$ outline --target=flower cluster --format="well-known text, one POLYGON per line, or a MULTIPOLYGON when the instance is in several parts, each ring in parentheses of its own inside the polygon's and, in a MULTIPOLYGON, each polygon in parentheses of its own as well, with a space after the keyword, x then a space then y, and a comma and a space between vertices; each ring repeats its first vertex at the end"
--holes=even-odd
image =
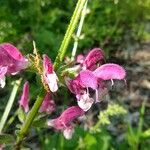
POLYGON ((99 48, 94 48, 94 49, 90 51, 88 55, 86 57, 79 55, 81 56, 77 57, 77 61, 80 65, 80 71, 79 71, 77 76, 73 79, 69 79, 66 81, 69 89, 72 93, 76 95, 78 106, 85 111, 89 110, 93 103, 96 102, 100 102, 102 99, 104 95, 106 95, 108 90, 106 85, 105 82, 107 80, 111 80, 113 86, 113 80, 117 79, 118 80, 122 80, 125 78, 126 74, 125 70, 120 66, 116 64, 111 63, 103 64, 105 61, 105 59, 103 51, 99 48), (95 92, 95 98, 91 97, 90 94, 90 89, 94 90, 95 92))
POLYGON ((94 102, 96 103, 101 101, 103 97, 107 94, 108 90, 108 89, 105 83, 106 80, 111 80, 113 86, 113 80, 117 79, 120 80, 125 79, 126 73, 124 69, 120 66, 112 63, 104 64, 105 62, 104 52, 99 48, 93 48, 95 49, 91 50, 87 56, 80 55, 78 56, 76 61, 80 66, 77 72, 77 76, 75 78, 71 79, 67 77, 66 84, 70 91, 74 94, 75 94, 77 100, 78 106, 73 106, 65 110, 58 118, 54 119, 48 121, 48 125, 54 127, 55 129, 62 130, 64 135, 67 139, 71 138, 74 131, 73 127, 71 124, 72 121, 79 117, 84 115, 86 111, 88 111, 91 107, 94 102), (90 91, 91 89, 95 91, 95 92, 94 96, 91 96, 90 91))
MULTIPOLYGON (((75 78, 65 77, 66 84, 69 89, 76 97, 78 106, 72 106, 68 108, 58 117, 54 119, 48 120, 47 125, 63 132, 64 136, 69 140, 72 136, 74 131, 74 127, 72 122, 79 117, 84 115, 86 111, 90 109, 94 103, 100 102, 107 93, 108 89, 105 82, 107 80, 111 80, 113 86, 113 80, 124 80, 126 75, 124 68, 116 64, 110 63, 103 64, 106 63, 104 53, 100 48, 94 48, 86 56, 80 55, 78 56, 75 65, 79 66, 74 77, 75 78), (91 94, 91 91, 94 92, 94 94, 91 94)), ((22 70, 27 68, 29 64, 28 59, 24 57, 16 47, 8 43, 0 44, 0 86, 3 87, 5 86, 5 75, 12 75, 17 73, 22 70)), ((46 55, 44 53, 42 61, 41 59, 42 65, 42 74, 39 75, 42 77, 44 84, 48 86, 48 89, 41 106, 40 105, 39 113, 45 113, 50 114, 57 109, 55 105, 52 94, 58 90, 58 83, 59 81, 54 69, 51 59, 46 55)), ((28 113, 29 109, 29 83, 30 82, 26 81, 23 86, 23 90, 19 102, 19 107, 24 110, 25 113, 28 113)))

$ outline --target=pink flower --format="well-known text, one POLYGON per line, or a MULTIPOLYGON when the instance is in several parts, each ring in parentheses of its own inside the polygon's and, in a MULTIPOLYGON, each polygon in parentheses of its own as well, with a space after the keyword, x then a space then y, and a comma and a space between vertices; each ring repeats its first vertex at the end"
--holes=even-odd
POLYGON ((106 64, 105 64, 101 66, 98 68, 93 72, 96 77, 101 79, 104 80, 109 80, 116 79, 121 80, 125 78, 126 74, 126 73, 123 67, 120 66, 116 64, 110 63, 106 64))
POLYGON ((58 79, 56 73, 55 74, 54 69, 52 63, 50 59, 47 55, 43 55, 43 63, 44 73, 43 71, 45 81, 48 85, 50 90, 53 92, 56 92, 58 90, 58 86, 57 83, 58 79))
POLYGON ((62 130, 64 135, 67 139, 70 139, 71 138, 74 131, 74 129, 72 125, 71 126, 72 121, 73 121, 79 117, 84 115, 84 111, 79 107, 77 106, 73 106, 69 108, 64 111, 58 118, 54 119, 48 121, 48 126, 51 126, 55 128, 55 129, 62 130))
POLYGON ((53 100, 52 101, 50 93, 47 93, 41 106, 39 112, 42 112, 40 113, 45 112, 49 114, 52 113, 55 109, 55 104, 53 100))
POLYGON ((68 87, 72 93, 76 94, 77 101, 80 108, 81 108, 85 111, 89 110, 92 105, 94 101, 94 99, 90 97, 89 90, 90 87, 91 89, 96 90, 98 87, 98 81, 97 79, 91 71, 87 70, 84 71, 81 71, 77 77, 75 79, 68 81, 67 86, 68 84, 68 87))
POLYGON ((0 44, 0 66, 7 66, 8 68, 7 72, 8 74, 11 73, 15 73, 21 70, 26 68, 28 64, 28 61, 21 53, 16 47, 11 44, 7 43, 2 43, 4 44, 0 44))
POLYGON ((22 96, 21 94, 21 99, 19 101, 19 106, 23 108, 26 113, 29 111, 29 84, 27 80, 24 84, 23 89, 22 96))
POLYGON ((81 54, 77 56, 76 61, 77 63, 82 64, 84 61, 85 57, 81 54))
POLYGON ((95 70, 97 68, 97 64, 101 63, 99 64, 101 64, 105 62, 104 54, 102 50, 99 48, 95 48, 91 50, 85 58, 85 60, 83 62, 83 69, 86 70, 86 69, 94 71, 92 70, 95 70))
POLYGON ((23 56, 17 48, 11 44, 7 43, 2 43, 4 44, 0 44, 0 61, 1 59, 0 64, 0 86, 3 87, 4 87, 5 83, 5 75, 8 74, 15 74, 21 70, 26 68, 28 64, 28 60, 24 57, 23 56))
POLYGON ((66 82, 68 87, 72 93, 74 93, 76 96, 79 107, 85 111, 89 110, 93 103, 99 102, 103 99, 108 92, 108 90, 104 82, 106 80, 111 80, 113 85, 113 79, 122 80, 125 78, 126 74, 126 73, 123 67, 119 66, 120 65, 110 63, 99 66, 97 66, 98 63, 101 64, 105 61, 104 54, 102 50, 98 48, 95 48, 87 55, 82 65, 82 69, 79 73, 78 76, 73 79, 66 82), (93 98, 91 93, 90 90, 91 89, 95 91, 95 98, 93 98))

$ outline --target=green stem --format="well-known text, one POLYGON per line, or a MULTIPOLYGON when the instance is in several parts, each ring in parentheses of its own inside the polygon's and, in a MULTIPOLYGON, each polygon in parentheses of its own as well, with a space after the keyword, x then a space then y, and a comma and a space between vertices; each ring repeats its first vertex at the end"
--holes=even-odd
POLYGON ((77 4, 71 19, 65 35, 59 50, 58 53, 58 54, 55 60, 54 67, 57 70, 60 64, 64 58, 67 48, 71 39, 73 33, 75 29, 81 14, 81 12, 83 8, 86 1, 87 0, 78 0, 77 4))
POLYGON ((21 78, 20 80, 15 81, 11 94, 7 104, 5 108, 5 110, 1 119, 0 124, 0 133, 2 133, 2 131, 6 122, 7 119, 10 111, 11 109, 16 96, 19 86, 21 82, 21 78))
POLYGON ((144 120, 144 116, 145 110, 146 100, 144 100, 142 104, 142 106, 140 112, 140 117, 138 125, 137 135, 136 148, 137 149, 138 149, 139 143, 141 137, 142 131, 144 120))
POLYGON ((82 11, 80 20, 76 34, 74 45, 72 50, 72 54, 71 59, 73 61, 76 54, 77 49, 78 45, 79 37, 80 39, 81 32, 85 18, 86 14, 88 0, 86 0, 86 2, 84 6, 82 11))
POLYGON ((24 124, 23 125, 19 133, 17 139, 18 137, 17 141, 16 146, 15 148, 19 150, 20 148, 20 146, 24 137, 25 137, 34 119, 43 101, 43 97, 45 93, 44 89, 42 89, 40 94, 38 95, 37 99, 34 104, 31 110, 28 114, 24 124))

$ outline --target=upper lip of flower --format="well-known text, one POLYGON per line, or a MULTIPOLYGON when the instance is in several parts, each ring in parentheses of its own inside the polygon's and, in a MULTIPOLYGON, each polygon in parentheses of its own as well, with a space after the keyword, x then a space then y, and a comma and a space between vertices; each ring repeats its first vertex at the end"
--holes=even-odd
POLYGON ((84 111, 79 107, 77 106, 73 106, 71 107, 70 107, 63 112, 58 118, 50 120, 50 124, 48 121, 48 125, 55 127, 57 129, 63 130, 70 127, 71 126, 71 122, 80 116, 84 115, 84 111))
POLYGON ((5 67, 6 66, 8 67, 7 74, 11 73, 15 73, 21 70, 26 68, 28 64, 28 61, 21 53, 16 47, 9 43, 2 43, 4 44, 0 44, 0 56, 1 60, 0 65, 5 67))
POLYGON ((0 47, 4 49, 8 54, 10 56, 15 60, 20 61, 27 61, 27 60, 16 47, 9 43, 2 43, 4 44, 0 44, 0 47))
POLYGON ((105 62, 105 58, 104 53, 100 48, 93 48, 87 55, 85 58, 85 61, 84 59, 82 66, 83 64, 83 69, 85 69, 92 70, 92 71, 96 69, 97 67, 97 63, 103 64, 105 62))

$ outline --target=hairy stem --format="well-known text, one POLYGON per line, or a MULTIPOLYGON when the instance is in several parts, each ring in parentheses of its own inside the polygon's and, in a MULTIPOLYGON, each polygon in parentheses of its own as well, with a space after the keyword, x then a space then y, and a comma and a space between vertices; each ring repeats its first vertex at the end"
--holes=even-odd
MULTIPOLYGON (((86 1, 87 0, 78 0, 77 4, 72 17, 70 23, 68 27, 65 35, 59 50, 58 53, 58 54, 55 60, 54 67, 57 70, 64 57, 68 46, 71 39, 73 33, 75 29, 81 14, 81 12, 83 8, 86 1)), ((29 129, 39 109, 41 105, 43 100, 44 90, 44 88, 42 91, 37 98, 37 99, 34 104, 31 110, 28 114, 24 124, 23 125, 17 137, 17 142, 14 149, 19 150, 21 146, 21 144, 29 129)))
POLYGON ((81 12, 83 8, 86 1, 87 0, 78 0, 77 4, 71 19, 70 22, 70 23, 67 29, 66 33, 62 42, 60 48, 58 52, 58 54, 55 60, 54 67, 57 70, 60 64, 64 58, 67 48, 71 39, 73 33, 76 27, 81 14, 81 12))
POLYGON ((24 124, 23 125, 19 133, 17 139, 18 137, 15 149, 19 149, 18 150, 20 149, 20 146, 24 137, 25 137, 34 119, 43 101, 43 97, 45 93, 44 89, 42 89, 35 102, 32 108, 28 114, 24 124))
POLYGON ((21 79, 16 81, 15 81, 12 91, 7 104, 5 108, 5 110, 1 119, 0 124, 0 133, 2 133, 2 131, 6 122, 7 119, 10 111, 11 109, 16 96, 20 83, 21 83, 21 79))

